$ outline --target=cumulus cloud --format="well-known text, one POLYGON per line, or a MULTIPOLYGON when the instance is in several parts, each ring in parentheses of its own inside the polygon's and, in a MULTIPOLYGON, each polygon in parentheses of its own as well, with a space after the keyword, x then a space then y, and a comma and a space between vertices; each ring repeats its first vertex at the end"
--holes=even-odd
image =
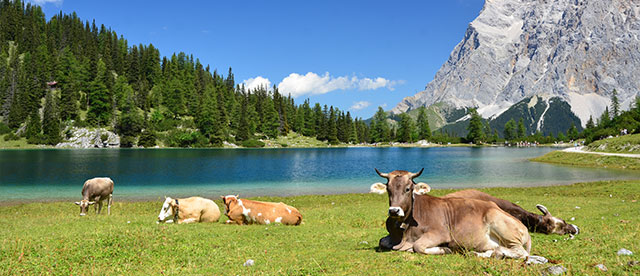
POLYGON ((399 81, 388 80, 380 77, 374 79, 368 78, 359 78, 354 76, 350 77, 346 76, 334 77, 327 72, 323 75, 319 75, 311 71, 304 75, 293 73, 283 79, 278 85, 280 92, 284 94, 290 94, 295 97, 307 94, 313 95, 316 94, 324 94, 332 91, 339 90, 355 89, 360 90, 373 90, 385 87, 390 90, 393 90, 395 85, 403 83, 399 81))
POLYGON ((245 87, 248 91, 261 87, 266 89, 266 90, 270 89, 271 85, 270 79, 259 76, 257 77, 248 79, 243 81, 245 87))
POLYGON ((365 108, 369 106, 370 106, 371 103, 367 101, 360 101, 355 103, 349 108, 352 110, 360 110, 365 108))
POLYGON ((63 2, 63 0, 29 0, 26 2, 30 2, 41 6, 48 3, 52 3, 58 5, 62 4, 63 2))

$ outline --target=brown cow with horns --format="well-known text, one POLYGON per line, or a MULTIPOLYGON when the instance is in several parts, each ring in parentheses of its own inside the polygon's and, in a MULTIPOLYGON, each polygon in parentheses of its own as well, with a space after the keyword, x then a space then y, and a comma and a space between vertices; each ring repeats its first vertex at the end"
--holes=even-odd
MULTIPOLYGON (((398 170, 388 173, 381 173, 376 169, 377 174, 388 180, 386 185, 389 198, 389 217, 387 221, 387 228, 390 234, 380 240, 380 248, 391 249, 405 251, 412 251, 424 254, 446 254, 456 250, 466 249, 474 251, 478 256, 489 257, 528 258, 531 246, 531 239, 526 227, 518 220, 501 209, 493 202, 473 199, 453 198, 440 198, 425 194, 414 194, 416 183, 412 180, 419 176, 423 170, 417 173, 398 170)), ((428 187, 427 183, 419 183, 422 188, 428 187)))

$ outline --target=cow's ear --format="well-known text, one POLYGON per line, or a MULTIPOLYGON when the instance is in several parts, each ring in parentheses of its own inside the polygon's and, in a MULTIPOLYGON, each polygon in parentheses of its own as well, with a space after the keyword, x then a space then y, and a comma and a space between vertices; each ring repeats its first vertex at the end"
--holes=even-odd
POLYGON ((78 202, 74 202, 75 205, 80 205, 82 203, 78 202))
POLYGON ((386 193, 387 186, 384 184, 379 182, 371 185, 370 189, 370 193, 373 193, 382 194, 386 193))
POLYGON ((413 193, 417 195, 424 195, 430 192, 431 190, 431 188, 427 183, 421 182, 414 185, 414 189, 413 193))
POLYGON ((238 195, 237 193, 236 198, 239 198, 239 194, 238 195))

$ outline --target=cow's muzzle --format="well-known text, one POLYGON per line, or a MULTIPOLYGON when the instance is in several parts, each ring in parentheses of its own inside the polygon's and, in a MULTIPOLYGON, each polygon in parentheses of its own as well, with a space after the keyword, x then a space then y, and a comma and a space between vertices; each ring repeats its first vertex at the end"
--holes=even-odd
POLYGON ((394 217, 403 217, 406 215, 401 207, 389 207, 389 211, 388 212, 389 216, 394 217))
POLYGON ((577 234, 575 235, 579 234, 580 230, 579 230, 578 226, 574 225, 575 224, 570 224, 571 227, 575 229, 575 233, 571 233, 573 234, 577 234))

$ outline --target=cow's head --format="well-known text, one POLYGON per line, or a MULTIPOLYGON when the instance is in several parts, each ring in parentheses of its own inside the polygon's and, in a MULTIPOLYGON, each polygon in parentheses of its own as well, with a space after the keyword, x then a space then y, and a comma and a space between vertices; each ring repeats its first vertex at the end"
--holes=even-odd
POLYGON ((227 215, 229 211, 229 209, 236 205, 239 197, 239 195, 229 195, 225 196, 221 196, 221 198, 224 204, 225 208, 225 215, 227 215))
POLYGON ((421 175, 424 169, 422 169, 417 173, 413 173, 406 171, 398 170, 388 173, 382 173, 376 169, 375 169, 379 176, 387 179, 386 188, 389 198, 389 210, 388 212, 390 217, 398 219, 402 219, 412 211, 413 201, 413 193, 424 193, 430 191, 430 187, 425 183, 416 184, 413 179, 421 175))
POLYGON ((88 210, 88 206, 95 204, 95 201, 91 201, 83 199, 83 200, 73 203, 80 206, 80 216, 84 216, 86 215, 88 210))
POLYGON ((579 234, 579 229, 576 225, 567 223, 563 220, 559 218, 552 216, 546 207, 539 204, 535 206, 541 211, 543 215, 541 218, 542 222, 537 225, 538 229, 542 232, 546 234, 558 234, 562 235, 567 234, 579 234))
POLYGON ((164 221, 168 219, 166 218, 173 218, 176 211, 177 210, 175 210, 177 206, 175 200, 170 197, 165 197, 165 200, 158 216, 158 221, 164 221))

